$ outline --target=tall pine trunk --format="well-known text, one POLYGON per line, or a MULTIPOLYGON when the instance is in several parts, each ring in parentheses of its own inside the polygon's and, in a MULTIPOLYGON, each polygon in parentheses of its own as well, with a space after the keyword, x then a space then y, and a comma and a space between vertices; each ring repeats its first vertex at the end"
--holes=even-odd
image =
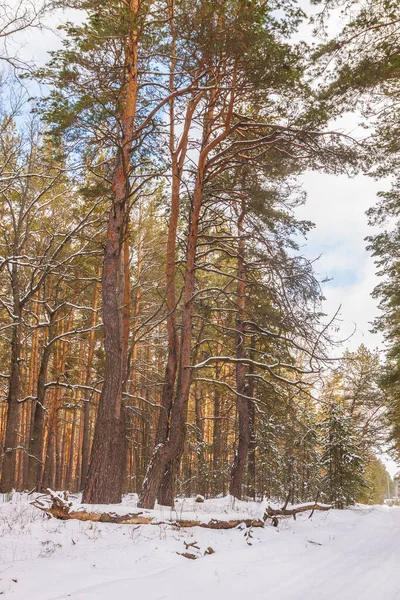
POLYGON ((199 156, 191 208, 189 230, 187 242, 184 281, 182 316, 182 329, 176 390, 172 406, 168 439, 164 442, 157 445, 152 456, 142 488, 139 500, 138 506, 145 508, 153 508, 161 485, 167 487, 171 505, 173 505, 173 490, 174 482, 184 448, 186 436, 188 404, 192 379, 191 358, 193 327, 196 258, 200 219, 208 157, 211 151, 229 134, 233 108, 234 91, 230 91, 230 99, 223 132, 211 140, 215 104, 217 95, 217 85, 210 92, 210 96, 204 116, 202 147, 199 156), (166 478, 163 484, 164 474, 166 478))
POLYGON ((245 261, 245 239, 243 229, 245 214, 245 201, 243 198, 240 214, 238 220, 238 270, 237 293, 236 338, 236 376, 237 408, 239 431, 238 447, 235 456, 231 473, 230 490, 230 494, 236 498, 241 499, 242 495, 242 488, 246 471, 250 440, 250 420, 249 401, 246 397, 246 369, 244 363, 239 361, 245 358, 245 325, 244 327, 245 311, 246 272, 245 261))
MULTIPOLYGON (((80 481, 80 489, 83 489, 86 480, 90 454, 90 407, 91 409, 90 399, 92 395, 89 390, 86 389, 83 400, 83 426, 82 449, 82 455, 80 481)), ((97 316, 99 293, 99 286, 97 281, 94 290, 93 303, 92 307, 91 330, 89 336, 89 343, 85 377, 85 386, 89 387, 91 383, 92 371, 92 367, 95 345, 95 328, 97 321, 97 316)))
POLYGON ((105 357, 104 382, 100 398, 89 467, 83 495, 83 503, 119 503, 122 497, 126 457, 125 424, 122 394, 127 367, 126 363, 127 355, 125 343, 126 337, 126 312, 123 305, 126 300, 126 281, 124 269, 124 244, 126 237, 130 195, 129 175, 130 167, 130 155, 135 133, 135 122, 138 88, 138 34, 136 22, 139 10, 139 1, 130 0, 130 14, 132 24, 125 52, 125 63, 127 72, 125 102, 120 121, 122 129, 122 138, 117 154, 112 183, 112 204, 108 219, 106 246, 103 263, 102 289, 105 357))
MULTIPOLYGON (((256 434, 255 405, 254 401, 249 399, 249 423, 250 435, 248 457, 248 495, 255 500, 256 497, 256 449, 257 443, 256 434)), ((250 364, 248 369, 249 379, 246 387, 249 398, 254 398, 254 377, 251 376, 254 374, 254 365, 250 364)), ((256 341, 255 336, 252 336, 251 341, 251 347, 249 351, 249 357, 251 360, 255 360, 255 349, 256 341)))
MULTIPOLYGON (((168 313, 167 322, 168 344, 168 354, 161 400, 161 408, 157 425, 156 436, 156 446, 165 442, 169 432, 169 422, 174 392, 178 363, 179 346, 176 323, 175 261, 176 257, 176 237, 179 214, 179 204, 180 184, 179 173, 176 159, 173 157, 172 191, 171 198, 171 211, 168 229, 168 234, 166 258, 166 278, 167 296, 166 300, 168 313)), ((166 466, 163 483, 158 492, 159 503, 163 505, 172 506, 174 502, 173 480, 174 476, 174 464, 170 463, 166 466)))
POLYGON ((21 440, 19 439, 20 429, 20 409, 19 400, 21 384, 21 322, 22 310, 20 300, 20 292, 17 267, 15 262, 12 267, 11 279, 13 296, 13 323, 11 343, 11 358, 9 384, 7 402, 7 414, 3 445, 1 454, 3 455, 0 491, 3 493, 10 492, 16 484, 16 463, 17 448, 20 444, 21 440))
POLYGON ((44 344, 37 383, 36 396, 36 401, 33 408, 32 430, 30 439, 27 484, 28 490, 36 489, 39 491, 41 487, 43 474, 43 451, 46 413, 45 402, 47 372, 50 358, 53 348, 54 325, 55 311, 48 316, 50 321, 47 339, 47 343, 44 344))
MULTIPOLYGON (((190 128, 195 110, 202 97, 203 93, 195 93, 188 102, 183 130, 178 145, 176 145, 175 134, 175 98, 171 99, 169 105, 169 117, 170 121, 169 138, 169 148, 171 159, 171 173, 172 177, 171 194, 171 209, 168 227, 168 235, 166 253, 166 299, 168 314, 167 318, 168 354, 161 400, 161 409, 157 425, 156 436, 156 446, 165 442, 169 433, 171 409, 173 402, 180 350, 176 318, 176 295, 175 282, 176 242, 180 208, 180 196, 181 184, 188 145, 190 128)), ((170 506, 174 505, 174 480, 176 471, 179 467, 175 460, 166 465, 164 476, 158 492, 158 499, 160 504, 170 506)), ((171 60, 170 89, 175 91, 175 71, 177 62, 176 51, 176 33, 174 19, 174 0, 168 1, 172 41, 171 46, 171 60)))
MULTIPOLYGON (((44 487, 50 487, 54 489, 61 489, 61 473, 62 467, 60 421, 60 415, 62 400, 62 387, 56 386, 52 401, 49 405, 48 432, 43 478, 44 487)), ((54 374, 58 377, 65 373, 65 369, 68 350, 68 342, 58 340, 56 343, 54 366, 54 374)), ((71 311, 67 321, 65 317, 58 323, 60 335, 72 329, 74 314, 74 310, 71 311)))
POLYGON ((191 363, 192 326, 194 305, 193 296, 195 289, 195 262, 197 246, 200 209, 202 205, 205 158, 203 154, 200 158, 193 199, 189 233, 186 256, 185 281, 183 299, 181 347, 176 396, 172 406, 169 436, 167 440, 156 447, 143 484, 138 506, 145 508, 153 508, 163 479, 164 473, 169 470, 168 476, 173 480, 176 473, 177 464, 183 451, 186 434, 186 426, 189 395, 192 376, 191 363))

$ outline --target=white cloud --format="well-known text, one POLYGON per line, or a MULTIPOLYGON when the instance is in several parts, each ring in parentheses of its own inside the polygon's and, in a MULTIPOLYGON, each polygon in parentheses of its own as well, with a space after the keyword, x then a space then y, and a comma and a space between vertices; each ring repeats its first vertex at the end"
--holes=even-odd
POLYGON ((303 178, 304 187, 308 194, 308 201, 297 212, 299 217, 313 221, 316 227, 309 235, 303 251, 308 258, 322 257, 314 265, 321 279, 328 277, 333 279, 322 286, 326 299, 323 310, 331 317, 341 305, 340 316, 342 322, 339 337, 345 338, 356 328, 355 335, 344 345, 352 349, 363 343, 371 347, 376 347, 382 342, 381 337, 370 333, 371 323, 378 314, 377 302, 370 295, 378 281, 372 257, 366 250, 365 237, 374 233, 374 229, 369 226, 365 211, 376 203, 376 193, 385 185, 362 176, 352 178, 316 173, 308 173, 303 178))

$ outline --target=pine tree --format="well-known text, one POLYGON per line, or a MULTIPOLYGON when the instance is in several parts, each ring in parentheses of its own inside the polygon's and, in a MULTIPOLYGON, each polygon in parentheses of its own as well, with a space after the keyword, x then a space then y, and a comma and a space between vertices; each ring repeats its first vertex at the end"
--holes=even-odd
POLYGON ((365 472, 366 484, 366 488, 358 498, 359 502, 369 504, 383 504, 385 499, 392 496, 393 483, 383 463, 375 457, 371 457, 367 462, 365 472))
POLYGON ((327 500, 338 508, 342 508, 356 502, 365 485, 365 461, 360 452, 359 444, 350 419, 341 408, 331 402, 325 412, 325 417, 320 425, 321 433, 321 445, 322 449, 321 464, 324 474, 322 481, 322 489, 327 500))

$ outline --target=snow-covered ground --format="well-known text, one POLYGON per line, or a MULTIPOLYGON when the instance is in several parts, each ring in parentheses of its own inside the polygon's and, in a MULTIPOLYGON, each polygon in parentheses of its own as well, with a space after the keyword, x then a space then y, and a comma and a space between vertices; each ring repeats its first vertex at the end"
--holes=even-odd
MULTIPOLYGON (((186 530, 163 524, 135 526, 47 519, 45 515, 29 504, 26 497, 16 494, 11 502, 0 504, 0 596, 16 600, 128 600, 133 597, 148 600, 320 600, 400 600, 400 507, 359 507, 342 511, 316 512, 310 520, 307 513, 298 516, 297 521, 285 518, 277 529, 269 525, 262 529, 253 529, 250 538, 247 529, 211 530, 197 527, 186 530), (198 554, 199 560, 189 560, 179 554, 186 551, 198 554), (213 548, 214 554, 204 554, 207 548, 213 548), (195 542, 198 548, 191 546, 186 550, 186 545, 195 542)), ((190 500, 180 502, 175 513, 165 510, 157 513, 161 519, 192 517, 195 512, 201 521, 211 516, 221 518, 256 518, 262 515, 264 506, 254 503, 238 503, 233 507, 228 498, 197 504, 190 500)), ((117 511, 125 513, 133 510, 134 502, 132 497, 117 511)))

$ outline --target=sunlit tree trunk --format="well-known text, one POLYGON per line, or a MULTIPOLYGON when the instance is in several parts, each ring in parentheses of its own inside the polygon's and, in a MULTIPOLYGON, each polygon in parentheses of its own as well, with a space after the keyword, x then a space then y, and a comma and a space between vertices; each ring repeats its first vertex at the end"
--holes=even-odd
POLYGON ((37 383, 36 392, 36 401, 33 408, 33 419, 31 436, 29 448, 28 478, 27 482, 27 486, 29 490, 36 488, 40 490, 43 474, 43 454, 46 412, 45 403, 47 373, 50 359, 53 349, 54 325, 55 313, 54 311, 49 314, 49 324, 47 338, 44 342, 37 383))
POLYGON ((105 357, 105 371, 87 477, 83 497, 84 503, 117 503, 121 501, 123 487, 126 456, 124 421, 124 411, 122 401, 123 384, 126 376, 126 355, 123 308, 126 297, 126 270, 124 273, 124 243, 127 233, 127 223, 130 195, 129 175, 130 169, 130 155, 135 132, 135 120, 138 90, 138 33, 136 21, 141 7, 137 0, 131 0, 129 7, 129 14, 132 24, 125 52, 126 77, 124 106, 120 121, 122 132, 122 139, 118 149, 112 183, 112 205, 108 216, 107 237, 103 264, 102 287, 105 357))
MULTIPOLYGON (((193 205, 186 256, 185 283, 183 300, 181 349, 179 370, 176 396, 171 411, 171 419, 169 437, 165 442, 156 446, 142 489, 139 502, 139 507, 152 508, 156 500, 167 466, 172 464, 172 470, 175 461, 179 460, 183 449, 186 433, 187 408, 192 376, 190 367, 191 359, 192 326, 193 314, 193 295, 195 288, 195 260, 198 235, 199 219, 203 190, 204 164, 205 157, 203 156, 199 165, 197 178, 193 198, 193 205)), ((172 477, 176 476, 174 471, 172 477)))
MULTIPOLYGON (((91 409, 91 405, 90 400, 93 395, 87 388, 84 393, 83 402, 83 426, 82 449, 81 474, 80 479, 80 489, 83 489, 86 480, 90 453, 91 409)), ((91 330, 89 334, 89 340, 85 378, 85 386, 88 387, 91 385, 92 373, 92 368, 95 346, 95 327, 97 323, 97 313, 99 301, 99 283, 95 282, 92 307, 92 315, 90 324, 91 330)))
POLYGON ((169 436, 166 441, 156 446, 143 484, 138 506, 145 508, 153 508, 165 473, 172 482, 169 486, 170 491, 171 505, 173 504, 173 484, 183 451, 186 437, 188 403, 192 379, 191 358, 193 326, 196 260, 201 210, 203 198, 207 159, 214 147, 228 135, 233 109, 233 90, 230 95, 224 131, 211 142, 211 134, 217 89, 215 86, 210 92, 209 101, 204 116, 203 136, 202 147, 199 155, 191 208, 189 231, 187 241, 184 281, 182 316, 182 330, 180 346, 180 356, 175 397, 171 410, 169 436))
MULTIPOLYGON (((175 283, 176 261, 176 243, 180 209, 180 195, 183 172, 188 146, 190 129, 195 110, 202 97, 202 93, 196 93, 188 102, 183 130, 178 145, 175 139, 175 101, 173 97, 169 104, 169 148, 171 160, 171 205, 166 252, 166 301, 168 313, 167 318, 168 354, 161 400, 161 408, 157 425, 155 442, 157 447, 167 439, 169 432, 171 407, 173 402, 180 350, 176 316, 176 288, 175 283)), ((172 506, 174 493, 173 484, 174 474, 178 466, 172 462, 166 465, 165 472, 158 494, 159 504, 172 506)), ((171 48, 171 56, 170 89, 175 91, 175 73, 177 61, 176 50, 176 33, 174 19, 174 0, 169 0, 168 4, 172 37, 171 48)))
MULTIPOLYGON (((62 396, 62 388, 56 385, 49 408, 47 443, 43 476, 44 486, 59 489, 61 488, 61 477, 62 463, 60 453, 59 424, 62 396)), ((56 346, 53 372, 56 377, 58 377, 65 372, 66 358, 67 360, 68 344, 64 341, 56 341, 56 346)), ((63 319, 60 323, 56 335, 61 335, 71 330, 74 316, 74 311, 71 310, 68 319, 63 319)), ((46 372, 44 372, 44 379, 46 376, 46 372)))

